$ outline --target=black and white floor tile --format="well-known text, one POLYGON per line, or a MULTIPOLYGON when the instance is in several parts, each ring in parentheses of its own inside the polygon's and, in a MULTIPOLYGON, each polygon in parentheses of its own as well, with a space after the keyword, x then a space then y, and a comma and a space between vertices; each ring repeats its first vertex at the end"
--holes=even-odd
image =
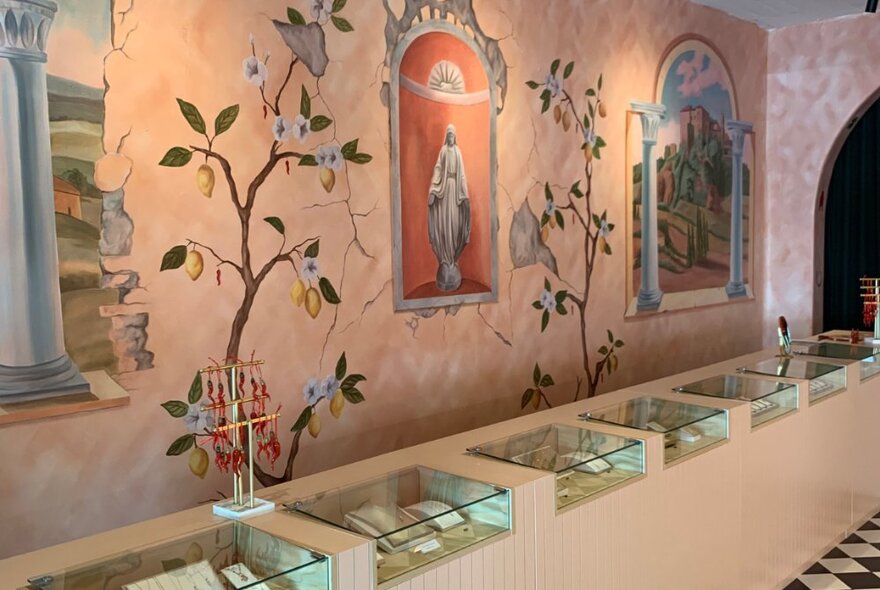
POLYGON ((785 588, 785 590, 835 590, 880 589, 880 513, 862 526, 785 588))

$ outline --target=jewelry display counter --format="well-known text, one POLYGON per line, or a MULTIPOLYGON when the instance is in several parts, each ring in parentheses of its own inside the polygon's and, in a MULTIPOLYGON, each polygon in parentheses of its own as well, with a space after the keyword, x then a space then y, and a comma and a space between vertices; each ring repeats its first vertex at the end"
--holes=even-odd
POLYGON ((800 340, 792 342, 792 353, 800 355, 806 355, 830 359, 855 362, 859 362, 859 380, 864 381, 880 373, 880 348, 855 344, 847 344, 835 342, 821 342, 800 340))
POLYGON ((749 402, 752 429, 798 409, 798 392, 797 385, 759 379, 751 379, 736 375, 717 375, 712 377, 674 388, 679 392, 718 398, 735 399, 749 402))
POLYGON ((807 381, 808 400, 811 405, 835 393, 845 390, 847 386, 846 371, 843 366, 810 361, 798 358, 778 357, 764 360, 736 369, 742 373, 749 373, 758 375, 784 378, 807 381))

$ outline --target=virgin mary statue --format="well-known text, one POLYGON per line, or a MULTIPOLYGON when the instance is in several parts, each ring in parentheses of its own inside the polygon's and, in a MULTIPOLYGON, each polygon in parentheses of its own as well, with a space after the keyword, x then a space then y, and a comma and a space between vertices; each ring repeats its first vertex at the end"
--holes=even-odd
POLYGON ((436 276, 437 287, 443 291, 453 291, 459 288, 462 280, 458 261, 465 247, 469 243, 471 227, 471 214, 465 172, 461 152, 456 142, 456 129, 451 123, 447 128, 445 141, 440 149, 434 171, 428 197, 428 226, 429 240, 439 264, 436 276))

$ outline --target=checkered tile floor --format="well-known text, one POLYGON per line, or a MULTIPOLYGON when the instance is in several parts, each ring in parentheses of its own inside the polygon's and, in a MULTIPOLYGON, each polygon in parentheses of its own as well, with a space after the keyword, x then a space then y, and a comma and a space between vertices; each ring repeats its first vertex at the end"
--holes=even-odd
POLYGON ((862 589, 880 589, 880 513, 869 520, 857 531, 849 536, 837 547, 831 551, 784 589, 787 590, 839 590, 862 589))

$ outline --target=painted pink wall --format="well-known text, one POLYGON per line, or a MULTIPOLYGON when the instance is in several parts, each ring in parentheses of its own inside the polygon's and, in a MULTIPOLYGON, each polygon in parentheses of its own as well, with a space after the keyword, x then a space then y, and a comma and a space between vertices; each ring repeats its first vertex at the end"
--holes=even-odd
MULTIPOLYGON (((577 62, 568 86, 581 96, 602 72, 608 114, 598 131, 608 143, 594 169, 594 204, 618 227, 608 239, 615 255, 598 260, 586 319, 591 350, 604 344, 606 327, 627 343, 620 353, 620 369, 601 385, 602 392, 757 350, 761 340, 761 290, 753 301, 625 322, 625 123, 630 100, 651 100, 658 63, 669 44, 684 34, 698 33, 712 40, 727 60, 741 99, 741 118, 755 123, 758 134, 755 219, 761 227, 763 199, 767 34, 755 26, 683 0, 598 0, 544 3, 473 0, 482 29, 499 41, 508 65, 509 92, 498 122, 499 303, 426 318, 393 312, 390 283, 392 258, 388 111, 379 98, 385 52, 385 16, 373 2, 349 2, 344 11, 356 31, 327 33, 330 62, 312 110, 338 119, 340 141, 359 136, 361 149, 374 155, 372 163, 339 174, 332 196, 322 190, 316 170, 293 166, 289 177, 280 169, 264 185, 253 217, 280 216, 294 236, 322 234, 320 268, 341 290, 342 304, 335 310, 326 304, 316 321, 288 302, 292 271, 274 273, 263 286, 243 337, 242 350, 255 350, 268 361, 267 380, 286 410, 284 446, 289 444, 288 428, 302 405, 302 386, 309 377, 326 375, 344 349, 350 369, 368 375, 361 388, 368 400, 334 420, 324 408, 324 426, 318 439, 304 436, 295 474, 307 474, 520 414, 520 393, 529 386, 535 361, 559 383, 548 393, 555 404, 571 400, 579 370, 580 335, 576 318, 556 316, 542 335, 539 313, 531 307, 549 273, 542 265, 513 270, 508 246, 512 216, 527 199, 533 212, 544 210, 543 182, 568 185, 583 173, 583 156, 575 133, 562 134, 524 82, 544 79, 553 58, 577 62), (351 185, 351 211, 371 214, 356 218, 358 236, 369 258, 348 246, 353 230, 347 206, 336 203, 351 185)), ((155 369, 119 376, 132 398, 129 407, 0 428, 0 500, 0 558, 188 507, 228 490, 229 482, 212 471, 204 481, 194 478, 183 457, 165 458, 166 447, 185 430, 158 405, 184 396, 195 368, 224 348, 242 289, 227 271, 222 288, 213 283, 212 264, 195 284, 182 271, 158 272, 163 252, 190 237, 216 246, 224 253, 237 252, 238 223, 226 189, 219 181, 210 201, 197 193, 194 164, 178 170, 156 166, 168 147, 199 141, 180 116, 175 96, 197 104, 208 118, 230 104, 242 104, 238 122, 214 147, 228 152, 237 174, 250 179, 264 163, 271 134, 258 93, 242 79, 241 61, 250 54, 248 34, 255 34, 260 54, 271 49, 270 89, 281 83, 285 50, 266 14, 281 19, 290 3, 308 14, 306 0, 226 3, 221 11, 210 1, 151 0, 116 15, 118 51, 108 56, 105 149, 113 153, 125 136, 121 151, 134 165, 125 187, 126 207, 135 224, 133 254, 110 261, 114 269, 136 268, 146 288, 127 298, 150 309, 149 349, 156 353, 155 369)), ((583 242, 568 222, 566 232, 554 230, 549 239, 563 277, 582 285, 583 242)), ((278 252, 278 236, 266 225, 255 236, 254 252, 262 260, 278 252)), ((299 88, 283 105, 288 112, 298 107, 299 88)), ((796 118, 794 128, 809 128, 810 121, 796 118)), ((756 234, 756 252, 762 252, 763 238, 756 234)), ((760 266, 754 284, 763 284, 760 266)))
MULTIPOLYGON (((874 15, 862 15, 831 21, 783 28, 769 33, 767 100, 767 215, 764 230, 764 321, 767 326, 780 314, 786 315, 795 337, 815 332, 814 295, 817 283, 815 260, 816 209, 818 196, 825 188, 843 137, 842 130, 880 87, 880 17, 874 15)), ((764 343, 770 343, 774 336, 768 331, 764 343)))

